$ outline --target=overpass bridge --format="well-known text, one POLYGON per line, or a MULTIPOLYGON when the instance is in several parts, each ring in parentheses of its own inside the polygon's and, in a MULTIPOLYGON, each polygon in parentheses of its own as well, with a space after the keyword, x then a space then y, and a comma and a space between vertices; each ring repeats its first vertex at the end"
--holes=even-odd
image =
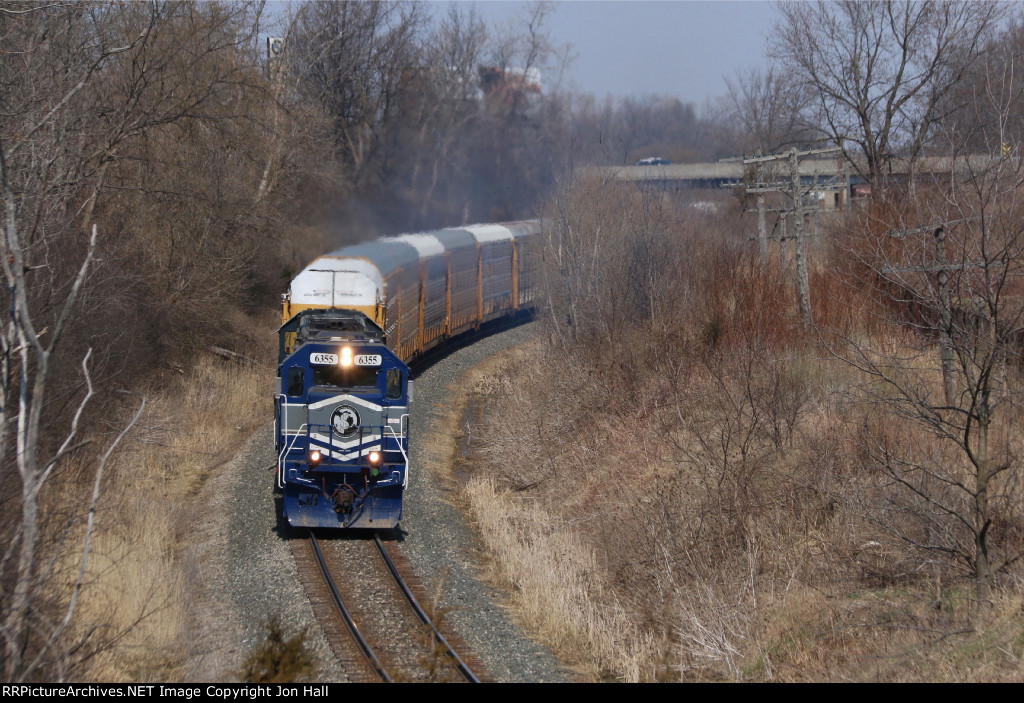
MULTIPOLYGON (((581 175, 609 181, 633 182, 673 190, 688 188, 715 188, 732 185, 738 186, 751 185, 743 179, 751 167, 737 161, 634 166, 588 166, 577 170, 581 175)), ((978 172, 994 164, 1000 158, 984 154, 974 154, 960 157, 942 156, 926 156, 918 159, 913 170, 915 175, 934 177, 947 175, 952 172, 963 173, 978 172)), ((833 158, 805 158, 798 163, 801 179, 808 184, 837 183, 841 173, 840 159, 833 158)), ((901 179, 911 172, 910 163, 904 158, 892 158, 886 164, 886 172, 901 179)), ((863 182, 853 164, 847 162, 846 169, 852 184, 863 182)), ((788 172, 789 166, 781 166, 788 172)))

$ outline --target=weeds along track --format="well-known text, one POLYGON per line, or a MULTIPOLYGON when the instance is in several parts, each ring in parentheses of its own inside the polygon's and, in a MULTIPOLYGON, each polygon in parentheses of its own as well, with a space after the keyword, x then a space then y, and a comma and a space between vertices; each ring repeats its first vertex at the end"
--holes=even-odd
POLYGON ((308 540, 293 540, 292 547, 301 581, 332 649, 353 682, 481 682, 473 670, 482 671, 482 662, 471 656, 460 657, 455 648, 467 652, 466 644, 450 633, 443 633, 443 617, 432 617, 425 592, 395 544, 390 553, 376 532, 372 537, 344 535, 321 541, 310 531, 308 540), (440 629, 433 620, 441 621, 440 629))

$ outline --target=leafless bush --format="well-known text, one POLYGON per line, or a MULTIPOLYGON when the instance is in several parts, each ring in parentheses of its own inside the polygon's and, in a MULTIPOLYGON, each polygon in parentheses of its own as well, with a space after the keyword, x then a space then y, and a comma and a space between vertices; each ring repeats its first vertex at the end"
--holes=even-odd
MULTIPOLYGON (((860 445, 868 464, 883 477, 876 497, 890 514, 875 517, 903 542, 930 553, 943 553, 973 575, 978 603, 988 603, 995 576, 1020 557, 1020 548, 1004 531, 1004 519, 995 520, 995 504, 1008 506, 1005 491, 1019 469, 1007 417, 1017 403, 1019 344, 1017 333, 1024 310, 1018 291, 1022 250, 1018 160, 1003 155, 970 165, 912 204, 922 227, 907 227, 897 208, 890 208, 888 230, 873 223, 852 236, 848 255, 859 263, 859 273, 851 283, 869 292, 875 310, 888 316, 888 331, 868 338, 833 332, 829 337, 832 352, 864 374, 859 396, 873 407, 872 416, 864 425, 860 445)), ((1017 525, 1021 516, 1007 515, 1008 523, 1017 525)))

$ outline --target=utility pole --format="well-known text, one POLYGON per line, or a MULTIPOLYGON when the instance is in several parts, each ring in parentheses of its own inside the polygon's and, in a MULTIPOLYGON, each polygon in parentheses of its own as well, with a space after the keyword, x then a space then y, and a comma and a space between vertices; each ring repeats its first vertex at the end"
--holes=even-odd
MULTIPOLYGON (((763 260, 767 252, 766 235, 761 227, 763 206, 763 194, 769 192, 782 192, 790 199, 794 218, 794 230, 796 242, 796 258, 799 304, 802 321, 805 327, 809 328, 813 323, 810 298, 807 248, 804 217, 809 208, 805 208, 803 201, 806 192, 802 187, 799 166, 800 158, 811 155, 841 152, 841 147, 828 147, 817 149, 799 150, 794 147, 786 154, 761 155, 742 159, 745 165, 754 164, 756 173, 760 174, 763 163, 787 159, 789 167, 789 181, 772 184, 762 183, 759 174, 757 185, 753 188, 747 188, 747 193, 758 194, 759 231, 758 235, 763 260)), ((785 214, 781 221, 785 228, 785 214)), ((817 212, 816 205, 812 211, 817 212)))
POLYGON ((951 336, 952 320, 952 312, 950 308, 950 297, 948 287, 948 273, 946 269, 947 263, 945 241, 945 226, 935 227, 934 234, 936 249, 936 261, 940 268, 937 273, 937 286, 940 303, 941 327, 940 332, 940 352, 944 391, 946 404, 952 407, 956 397, 957 384, 953 366, 953 353, 951 336))
POLYGON ((843 151, 843 140, 841 137, 838 142, 839 152, 837 155, 838 165, 838 172, 839 200, 838 205, 843 212, 847 211, 850 194, 850 185, 845 154, 843 151))
POLYGON ((809 280, 807 261, 806 242, 804 235, 804 218, 803 201, 798 164, 798 151, 794 148, 790 150, 791 190, 790 196, 793 200, 795 209, 794 226, 796 237, 796 260, 798 279, 799 300, 802 319, 805 327, 810 327, 812 323, 810 303, 809 280))
MULTIPOLYGON (((765 197, 764 193, 757 193, 757 200, 758 230, 758 238, 762 263, 767 262, 767 239, 765 215, 765 197)), ((764 183, 763 172, 763 165, 759 163, 755 168, 755 172, 758 183, 764 183)))
POLYGON ((921 266, 889 266, 882 269, 886 273, 896 273, 913 272, 919 273, 936 272, 937 291, 939 299, 939 314, 940 318, 939 341, 944 394, 947 406, 953 407, 956 399, 957 388, 952 341, 952 313, 948 281, 948 270, 960 270, 984 267, 984 263, 967 263, 950 265, 947 261, 945 241, 947 228, 953 225, 980 219, 980 217, 972 217, 942 222, 929 226, 923 226, 910 230, 890 230, 889 236, 896 239, 902 239, 907 235, 931 231, 935 241, 935 261, 921 266))

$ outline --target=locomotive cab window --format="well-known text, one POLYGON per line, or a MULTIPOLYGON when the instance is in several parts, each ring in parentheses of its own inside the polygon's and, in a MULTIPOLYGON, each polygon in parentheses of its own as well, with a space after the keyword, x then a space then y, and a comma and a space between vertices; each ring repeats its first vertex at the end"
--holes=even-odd
POLYGON ((313 366, 313 386, 329 386, 343 388, 375 388, 377 383, 377 369, 364 367, 353 366, 347 367, 330 365, 326 366, 313 366))
POLYGON ((288 368, 287 377, 287 395, 297 397, 303 395, 303 378, 304 370, 302 367, 295 366, 288 368))
POLYGON ((402 373, 400 369, 388 369, 386 373, 386 389, 385 394, 388 399, 397 399, 401 397, 402 393, 402 373))

